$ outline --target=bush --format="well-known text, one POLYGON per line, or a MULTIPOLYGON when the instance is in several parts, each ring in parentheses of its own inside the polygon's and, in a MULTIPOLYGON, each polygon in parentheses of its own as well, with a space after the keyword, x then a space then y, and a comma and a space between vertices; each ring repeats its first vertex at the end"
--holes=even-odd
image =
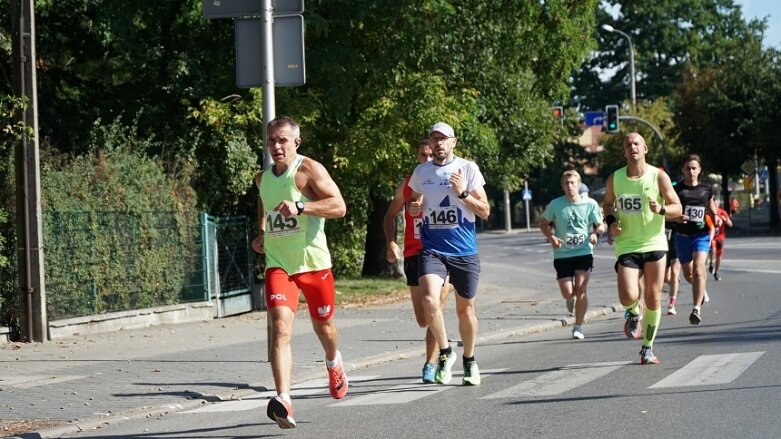
POLYGON ((197 265, 198 223, 195 195, 187 183, 190 172, 183 172, 177 179, 167 176, 161 163, 142 154, 150 142, 137 139, 131 130, 111 125, 100 133, 107 144, 92 148, 92 153, 70 159, 61 157, 53 158, 47 162, 42 171, 42 208, 44 215, 45 266, 49 315, 51 319, 149 307, 177 303, 190 271, 197 265))

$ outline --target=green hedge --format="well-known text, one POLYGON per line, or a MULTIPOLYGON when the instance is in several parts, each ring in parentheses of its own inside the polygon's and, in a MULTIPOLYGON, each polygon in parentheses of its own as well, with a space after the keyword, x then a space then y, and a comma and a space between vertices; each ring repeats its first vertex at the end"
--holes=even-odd
POLYGON ((199 230, 195 195, 188 183, 188 173, 184 172, 174 179, 166 173, 162 163, 143 154, 146 145, 122 130, 112 129, 109 134, 110 144, 89 154, 70 159, 49 159, 42 169, 42 208, 44 216, 45 270, 49 318, 53 319, 178 303, 182 290, 187 288, 189 272, 197 269, 199 258, 199 230))
POLYGON ((149 211, 142 212, 47 212, 44 216, 44 232, 48 312, 50 319, 96 314, 179 303, 183 290, 188 288, 189 274, 197 269, 200 256, 198 226, 176 212, 149 211))

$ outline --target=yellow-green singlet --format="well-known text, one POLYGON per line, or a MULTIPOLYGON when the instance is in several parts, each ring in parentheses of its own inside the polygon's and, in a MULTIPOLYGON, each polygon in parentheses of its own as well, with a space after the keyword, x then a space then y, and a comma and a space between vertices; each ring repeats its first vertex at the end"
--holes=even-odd
POLYGON ((649 197, 662 204, 664 203, 659 190, 658 180, 659 168, 646 164, 646 171, 641 177, 631 178, 627 176, 627 166, 613 172, 613 187, 616 199, 615 200, 616 219, 621 222, 621 234, 615 238, 616 256, 630 253, 638 253, 654 251, 667 251, 668 247, 664 229, 664 216, 651 212, 648 203, 649 197))
POLYGON ((324 229, 324 218, 307 215, 305 212, 299 216, 286 217, 273 210, 277 206, 284 200, 299 201, 309 201, 297 188, 295 182, 295 175, 305 157, 298 154, 296 159, 282 175, 276 176, 273 172, 273 164, 264 170, 259 187, 260 196, 263 205, 265 218, 265 230, 264 247, 266 258, 266 268, 280 267, 290 275, 305 272, 316 271, 331 268, 331 260, 324 229))

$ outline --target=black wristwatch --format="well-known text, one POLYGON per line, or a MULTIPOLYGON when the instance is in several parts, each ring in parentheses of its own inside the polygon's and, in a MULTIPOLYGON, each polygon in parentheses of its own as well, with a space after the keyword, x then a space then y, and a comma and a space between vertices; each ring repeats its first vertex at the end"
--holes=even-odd
POLYGON ((460 194, 458 196, 459 199, 464 199, 468 197, 469 196, 469 192, 465 190, 460 194))
POLYGON ((305 206, 303 202, 301 201, 296 201, 295 204, 295 206, 297 210, 297 215, 301 215, 304 211, 305 206))
POLYGON ((666 210, 665 207, 662 207, 659 212, 660 215, 664 216, 666 214, 666 210))

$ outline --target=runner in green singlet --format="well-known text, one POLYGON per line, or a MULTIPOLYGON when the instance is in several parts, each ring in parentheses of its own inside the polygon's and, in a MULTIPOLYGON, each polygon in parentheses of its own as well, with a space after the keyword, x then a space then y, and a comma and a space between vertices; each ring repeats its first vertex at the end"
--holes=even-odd
POLYGON ((324 228, 324 219, 344 217, 346 210, 345 202, 338 187, 322 164, 312 159, 298 154, 297 150, 301 142, 299 125, 291 118, 284 116, 270 121, 267 128, 267 147, 273 162, 254 178, 260 194, 258 209, 260 234, 252 242, 253 250, 266 255, 265 295, 272 332, 271 337, 270 359, 277 395, 269 401, 266 414, 282 428, 292 428, 296 426, 290 397, 293 362, 291 344, 294 320, 299 300, 299 288, 305 296, 313 327, 324 350, 331 397, 342 399, 348 390, 348 382, 338 348, 338 332, 334 323, 335 291, 330 258, 324 228))
POLYGON ((618 260, 616 265, 619 300, 626 310, 624 331, 627 337, 637 339, 644 335, 640 355, 640 364, 658 364, 659 360, 653 353, 652 348, 661 316, 661 292, 663 284, 668 246, 664 229, 664 220, 678 217, 681 212, 681 205, 668 176, 665 172, 647 163, 645 159, 648 148, 642 136, 637 133, 629 133, 623 143, 623 153, 628 165, 616 171, 607 180, 603 209, 608 230, 614 241, 618 260), (639 282, 642 274, 645 308, 643 313, 640 302, 640 289, 639 282))

